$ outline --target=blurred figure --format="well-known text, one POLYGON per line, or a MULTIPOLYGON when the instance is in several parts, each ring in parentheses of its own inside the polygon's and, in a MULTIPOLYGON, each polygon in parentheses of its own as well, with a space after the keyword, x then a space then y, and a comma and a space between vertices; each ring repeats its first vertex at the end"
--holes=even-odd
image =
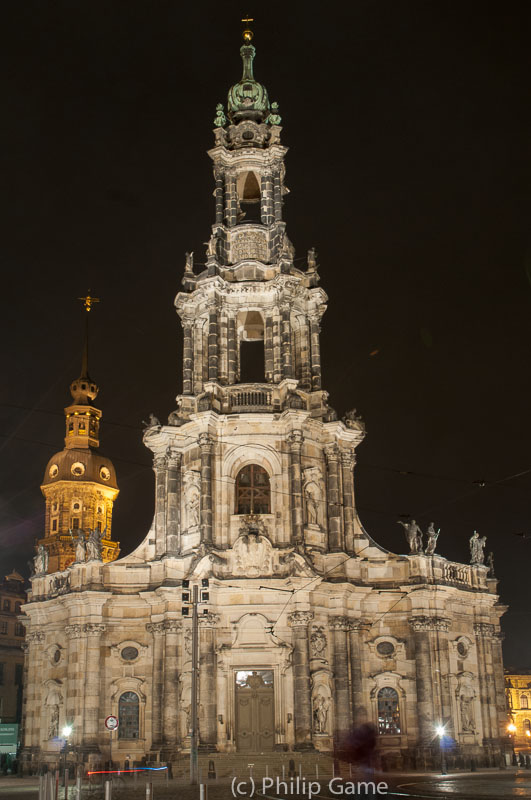
POLYGON ((364 723, 358 726, 353 726, 343 739, 338 742, 335 751, 335 758, 353 764, 359 765, 365 778, 372 775, 374 770, 374 751, 376 747, 377 737, 377 733, 376 726, 371 723, 364 723))

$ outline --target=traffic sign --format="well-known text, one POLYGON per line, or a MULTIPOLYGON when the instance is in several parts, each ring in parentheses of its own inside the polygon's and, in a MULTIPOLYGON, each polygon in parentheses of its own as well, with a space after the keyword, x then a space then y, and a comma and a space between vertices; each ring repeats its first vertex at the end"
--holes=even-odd
POLYGON ((117 729, 119 725, 119 722, 117 717, 113 715, 108 715, 110 716, 107 716, 104 723, 107 730, 111 731, 111 732, 117 729))

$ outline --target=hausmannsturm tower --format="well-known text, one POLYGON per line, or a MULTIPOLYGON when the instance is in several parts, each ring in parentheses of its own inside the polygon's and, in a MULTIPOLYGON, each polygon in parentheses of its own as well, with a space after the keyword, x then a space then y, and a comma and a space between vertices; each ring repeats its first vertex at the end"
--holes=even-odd
POLYGON ((297 267, 282 211, 286 187, 279 109, 253 74, 254 47, 248 30, 241 51, 244 75, 229 91, 226 107, 217 106, 212 158, 215 184, 215 213, 205 264, 197 265, 188 253, 181 290, 174 301, 184 336, 182 393, 166 425, 153 418, 143 437, 152 454, 155 477, 155 512, 151 529, 134 552, 110 564, 94 557, 59 574, 67 589, 58 597, 52 575, 35 575, 29 600, 24 759, 53 763, 59 751, 58 724, 73 724, 71 758, 93 765, 109 760, 102 724, 109 713, 121 720, 112 754, 115 761, 177 762, 190 751, 192 722, 192 629, 182 591, 200 585, 198 709, 200 751, 249 755, 277 751, 332 751, 335 742, 357 724, 375 724, 380 755, 395 766, 430 765, 439 758, 435 727, 443 724, 455 757, 474 757, 498 765, 505 705, 497 583, 482 563, 459 564, 415 545, 408 554, 394 554, 377 545, 362 527, 356 508, 353 473, 356 449, 366 433, 355 411, 338 420, 321 381, 320 326, 328 298, 320 285, 315 250, 309 250, 304 270, 297 267))

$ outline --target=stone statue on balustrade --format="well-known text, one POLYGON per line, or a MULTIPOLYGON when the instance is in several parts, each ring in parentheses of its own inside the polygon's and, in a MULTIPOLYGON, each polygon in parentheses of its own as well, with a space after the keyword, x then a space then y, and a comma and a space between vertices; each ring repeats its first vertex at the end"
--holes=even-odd
POLYGON ((102 532, 95 528, 94 530, 90 531, 86 547, 87 557, 87 561, 102 561, 102 543, 101 541, 103 536, 102 532))
POLYGON ((470 537, 469 541, 471 558, 470 563, 473 565, 484 565, 484 550, 486 542, 486 536, 480 537, 478 532, 474 531, 473 535, 470 537))
POLYGON ((85 538, 84 532, 80 529, 76 540, 75 555, 75 563, 84 563, 86 559, 87 548, 85 538))
POLYGON ((428 555, 433 555, 436 549, 436 545, 440 530, 435 531, 434 524, 435 523, 431 522, 426 532, 427 538, 428 536, 426 547, 424 552, 428 555))
POLYGON ((410 548, 410 554, 417 554, 422 552, 423 544, 422 537, 423 535, 421 530, 414 519, 409 522, 404 522, 400 520, 397 523, 402 525, 404 529, 407 542, 410 548))
POLYGON ((46 548, 42 544, 37 547, 37 552, 33 560, 34 564, 34 576, 45 574, 48 568, 48 552, 46 548))

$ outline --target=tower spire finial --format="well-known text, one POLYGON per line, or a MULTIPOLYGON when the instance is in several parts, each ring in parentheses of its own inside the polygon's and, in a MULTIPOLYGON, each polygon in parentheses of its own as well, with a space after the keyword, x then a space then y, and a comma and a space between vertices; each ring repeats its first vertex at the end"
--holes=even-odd
POLYGON ((250 43, 253 37, 253 32, 250 28, 250 23, 254 22, 255 19, 247 17, 242 19, 242 23, 244 23, 245 27, 242 34, 243 38, 246 43, 250 43))
POLYGON ((88 316, 93 304, 97 303, 100 301, 98 297, 91 296, 91 290, 87 289, 87 296, 77 298, 83 302, 86 314, 85 315, 85 326, 81 373, 80 378, 84 378, 89 379, 88 368, 88 353, 89 331, 89 318, 88 316))

